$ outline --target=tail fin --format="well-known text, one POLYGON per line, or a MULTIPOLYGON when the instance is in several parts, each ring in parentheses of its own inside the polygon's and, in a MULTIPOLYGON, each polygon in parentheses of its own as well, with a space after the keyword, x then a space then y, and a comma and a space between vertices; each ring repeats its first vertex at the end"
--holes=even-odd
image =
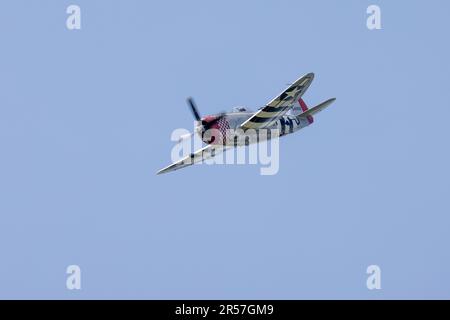
MULTIPOLYGON (((302 111, 301 115, 303 115, 308 111, 308 107, 302 98, 301 97, 298 101, 298 102, 300 106, 302 111)), ((315 121, 314 120, 312 116, 313 115, 309 115, 305 117, 307 118, 308 121, 310 125, 311 124, 315 121)))
POLYGON ((292 107, 286 114, 289 115, 297 116, 308 110, 308 108, 306 104, 301 97, 292 107))

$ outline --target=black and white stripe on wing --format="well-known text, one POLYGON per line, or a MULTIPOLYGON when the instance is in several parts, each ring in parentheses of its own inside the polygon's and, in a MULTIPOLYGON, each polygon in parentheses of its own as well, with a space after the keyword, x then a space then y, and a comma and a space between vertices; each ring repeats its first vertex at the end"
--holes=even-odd
POLYGON ((264 107, 258 111, 251 117, 241 125, 241 129, 258 129, 268 127, 275 122, 287 112, 292 106, 298 97, 301 97, 308 88, 314 77, 314 73, 310 73, 298 79, 298 80, 264 107))
POLYGON ((277 118, 278 114, 288 110, 291 107, 289 106, 285 107, 281 107, 279 108, 269 107, 269 108, 274 110, 272 110, 268 111, 267 108, 268 107, 264 108, 264 115, 268 114, 265 116, 256 115, 248 122, 257 123, 266 123, 271 121, 275 118, 277 118))

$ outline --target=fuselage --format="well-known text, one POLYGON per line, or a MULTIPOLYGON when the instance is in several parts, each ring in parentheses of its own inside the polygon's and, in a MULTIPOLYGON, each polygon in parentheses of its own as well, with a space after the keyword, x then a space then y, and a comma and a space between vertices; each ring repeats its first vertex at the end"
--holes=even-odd
MULTIPOLYGON (((251 117, 255 113, 243 111, 245 112, 235 112, 227 113, 206 132, 202 131, 200 126, 197 127, 197 132, 205 143, 210 144, 220 144, 229 146, 246 145, 264 140, 270 139, 274 137, 274 133, 278 136, 282 136, 293 133, 313 123, 312 117, 307 118, 296 115, 284 115, 264 129, 248 129, 245 131, 239 129, 242 124, 251 117)), ((211 115, 203 118, 204 121, 213 121, 219 115, 211 115)))

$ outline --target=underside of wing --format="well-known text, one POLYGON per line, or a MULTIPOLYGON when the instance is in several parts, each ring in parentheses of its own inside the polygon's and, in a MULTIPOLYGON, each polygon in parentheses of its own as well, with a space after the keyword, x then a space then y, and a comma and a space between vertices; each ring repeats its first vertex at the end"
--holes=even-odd
POLYGON ((186 157, 185 157, 178 161, 158 171, 157 174, 162 174, 181 169, 188 166, 201 162, 207 159, 212 158, 225 150, 225 147, 221 145, 208 145, 203 148, 198 150, 186 157))
POLYGON ((314 73, 310 73, 300 78, 291 85, 284 91, 265 106, 258 111, 240 126, 243 130, 250 129, 259 129, 269 127, 286 113, 293 105, 306 91, 314 78, 314 73))

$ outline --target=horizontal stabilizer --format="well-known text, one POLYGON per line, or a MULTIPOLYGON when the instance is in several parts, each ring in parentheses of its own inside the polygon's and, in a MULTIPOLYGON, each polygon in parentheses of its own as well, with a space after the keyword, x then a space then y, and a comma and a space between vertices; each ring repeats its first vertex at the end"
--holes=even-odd
POLYGON ((314 107, 299 115, 299 117, 305 117, 312 116, 326 108, 332 103, 336 100, 336 98, 332 98, 314 107))

